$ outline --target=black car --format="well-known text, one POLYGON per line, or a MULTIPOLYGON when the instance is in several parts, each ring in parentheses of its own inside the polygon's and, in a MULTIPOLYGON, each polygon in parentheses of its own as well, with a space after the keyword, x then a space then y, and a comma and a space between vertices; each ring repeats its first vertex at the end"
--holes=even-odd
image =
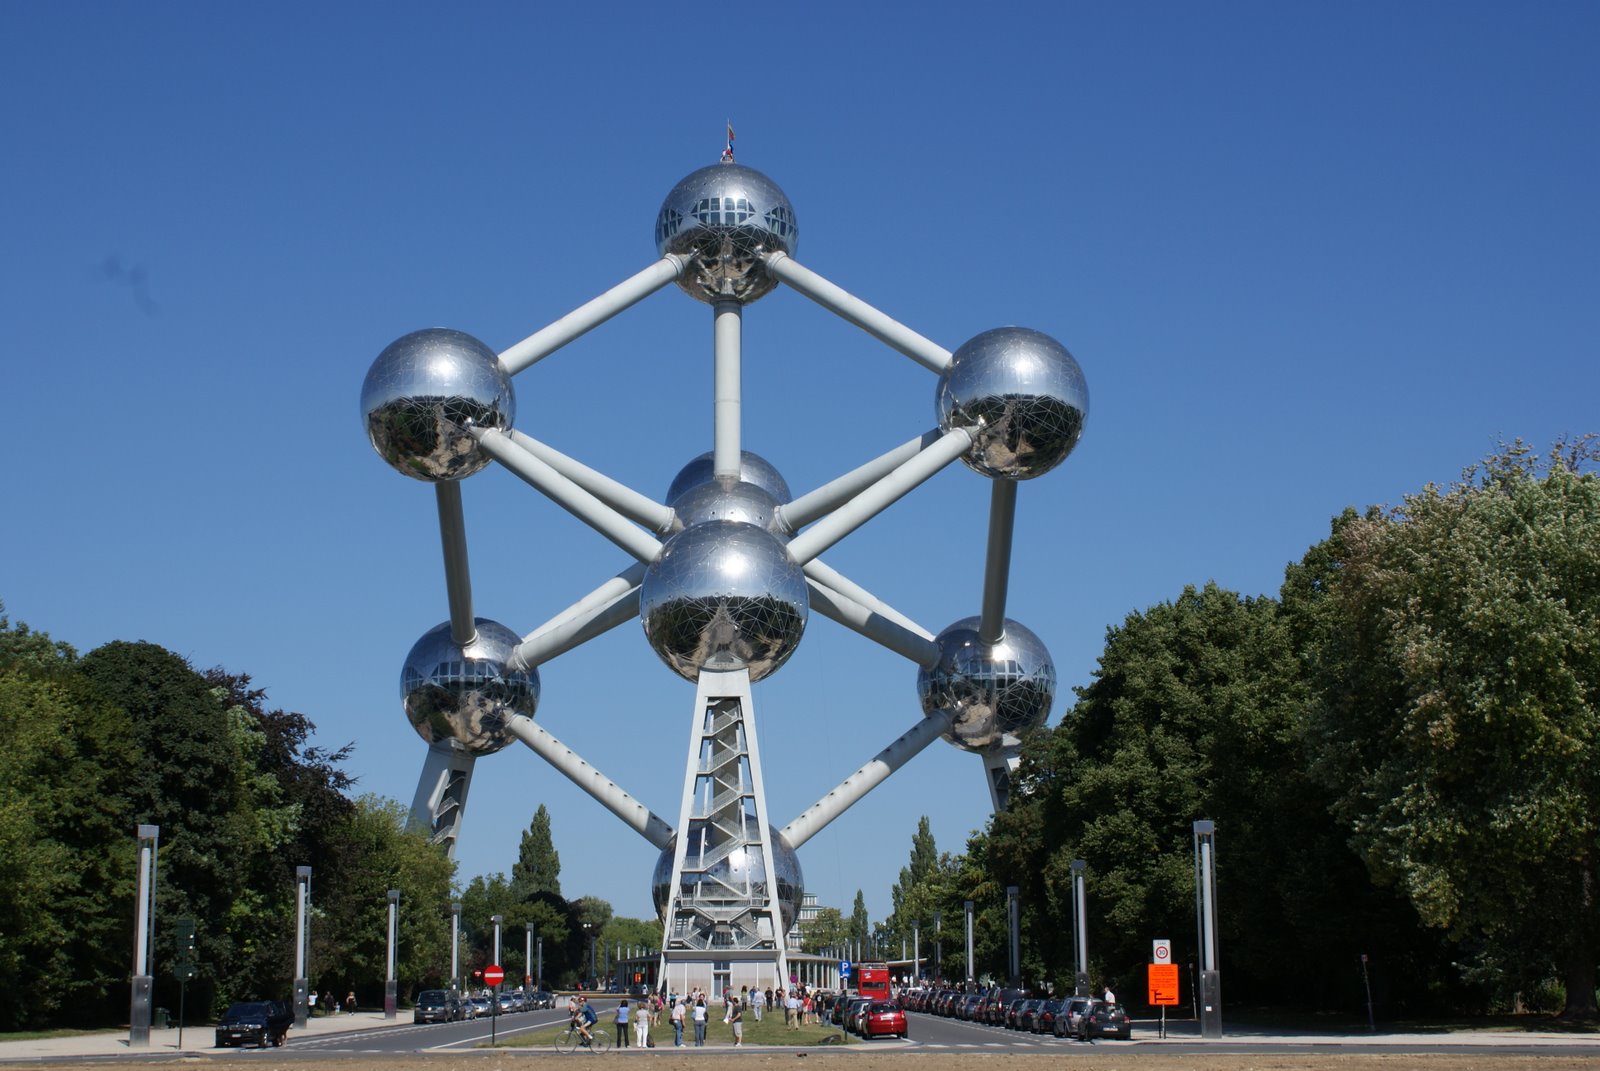
POLYGON ((1066 1001, 1059 999, 1052 999, 1043 1001, 1038 1012, 1034 1017, 1032 1024, 1034 1033, 1055 1033, 1054 1024, 1066 1001))
POLYGON ((527 1008, 534 1010, 555 1008, 555 997, 553 993, 547 991, 539 990, 529 994, 527 1001, 527 1008))
POLYGON ((1090 1040, 1096 1037, 1108 1037, 1131 1040, 1131 1019, 1120 1004, 1096 1000, 1079 1018, 1077 1035, 1080 1040, 1090 1040))
POLYGON ((215 1046, 230 1047, 249 1044, 264 1048, 268 1045, 283 1046, 287 1033, 294 1020, 293 1010, 287 1003, 278 1001, 237 1002, 229 1007, 215 1029, 215 1046))
POLYGON ((414 1023, 452 1022, 464 1018, 460 1000, 453 992, 441 989, 430 989, 420 992, 413 1007, 414 1023))
POLYGON ((1060 1010, 1056 1015, 1053 1026, 1053 1034, 1058 1037, 1077 1036, 1079 1019, 1093 1002, 1090 997, 1067 997, 1060 1010))

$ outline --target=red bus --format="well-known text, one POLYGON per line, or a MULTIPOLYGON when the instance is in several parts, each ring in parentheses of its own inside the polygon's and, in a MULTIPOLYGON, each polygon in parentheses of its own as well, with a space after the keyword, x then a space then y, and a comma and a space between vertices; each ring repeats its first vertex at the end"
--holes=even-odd
POLYGON ((877 1000, 890 1000, 890 973, 885 962, 857 964, 857 989, 862 997, 877 1000))

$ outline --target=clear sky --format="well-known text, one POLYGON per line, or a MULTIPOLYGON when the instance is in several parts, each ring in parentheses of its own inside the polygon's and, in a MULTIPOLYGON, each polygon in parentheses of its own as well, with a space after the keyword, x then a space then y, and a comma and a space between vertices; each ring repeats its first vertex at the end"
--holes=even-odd
MULTIPOLYGON (((1009 612, 1048 644, 1064 686, 1052 722, 1093 674, 1107 625, 1209 579, 1246 594, 1270 593, 1337 512, 1452 479, 1501 440, 1600 430, 1600 125, 1600 7, 1592 3, 1000 3, 976 5, 7 4, 0 8, 0 303, 5 441, 0 591, 10 614, 86 650, 111 639, 144 639, 254 677, 275 704, 308 713, 328 747, 352 741, 359 787, 409 803, 424 754, 396 699, 399 667, 413 640, 447 616, 432 490, 385 467, 363 440, 357 400, 367 366, 391 340, 421 326, 454 326, 501 350, 654 260, 652 223, 677 179, 716 158, 731 119, 740 161, 773 177, 797 207, 801 261, 949 348, 990 327, 1018 323, 1058 337, 1081 361, 1093 400, 1083 444, 1061 469, 1021 487, 1009 612)), ((655 497, 711 439, 712 314, 673 288, 517 377, 519 428, 655 497)), ((783 288, 745 314, 745 441, 804 491, 933 426, 933 375, 783 288)), ((799 653, 755 693, 772 815, 780 827, 918 718, 913 666, 815 614, 799 653)), ((540 723, 674 823, 693 689, 655 660, 635 623, 544 667, 540 723)), ((567 895, 602 894, 623 914, 647 915, 654 850, 520 746, 479 762, 458 856, 463 877, 508 869, 536 804, 550 805, 567 895)), ((525 634, 627 563, 621 553, 503 471, 490 469, 463 484, 477 611, 525 634)), ((989 485, 957 464, 829 553, 828 561, 933 631, 979 610, 989 485)), ((879 919, 923 813, 943 850, 958 850, 989 809, 979 760, 939 743, 802 850, 808 888, 847 911, 858 887, 879 919)))

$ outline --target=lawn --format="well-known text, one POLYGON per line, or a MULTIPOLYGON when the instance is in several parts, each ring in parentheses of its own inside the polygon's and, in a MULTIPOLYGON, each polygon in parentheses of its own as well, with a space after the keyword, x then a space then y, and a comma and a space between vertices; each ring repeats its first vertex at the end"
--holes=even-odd
MULTIPOLYGON (((810 1025, 792 1029, 786 1028, 781 1016, 766 1015, 759 1024, 748 1013, 745 1019, 744 1046, 808 1046, 849 1043, 854 1041, 839 1028, 831 1025, 810 1025)), ((549 1028, 516 1035, 498 1043, 498 1047, 551 1047, 558 1036, 566 1031, 565 1023, 549 1028)), ((731 1027, 723 1023, 719 1014, 714 1012, 708 1025, 705 1047, 728 1048, 733 1046, 731 1027)), ((673 1031, 670 1023, 654 1025, 650 1032, 658 1047, 672 1048, 673 1044, 673 1031)), ((604 1031, 609 1039, 615 1040, 615 1029, 607 1015, 603 1015, 594 1029, 604 1031)), ((693 1026, 685 1030, 685 1047, 693 1047, 693 1026)))

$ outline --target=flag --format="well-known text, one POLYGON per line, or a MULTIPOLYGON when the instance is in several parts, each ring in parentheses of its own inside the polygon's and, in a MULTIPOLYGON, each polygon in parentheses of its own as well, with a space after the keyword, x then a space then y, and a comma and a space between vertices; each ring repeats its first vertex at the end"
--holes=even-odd
POLYGON ((721 158, 723 162, 728 163, 734 160, 733 144, 736 135, 731 125, 731 121, 726 121, 727 142, 721 158))

